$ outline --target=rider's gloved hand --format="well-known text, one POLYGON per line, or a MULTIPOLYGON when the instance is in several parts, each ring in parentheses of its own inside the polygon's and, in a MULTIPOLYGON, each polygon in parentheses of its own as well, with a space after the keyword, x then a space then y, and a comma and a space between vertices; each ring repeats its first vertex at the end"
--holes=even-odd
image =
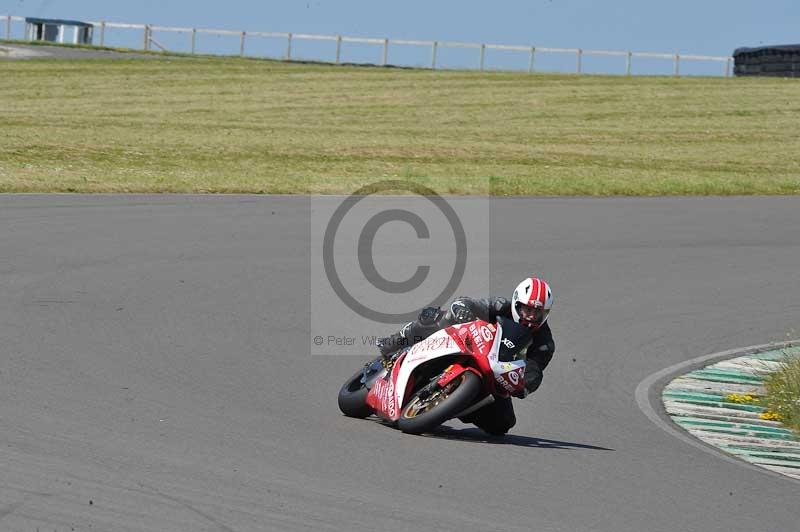
POLYGON ((474 313, 466 301, 459 298, 451 303, 449 314, 452 321, 456 323, 466 323, 475 319, 474 313))
POLYGON ((534 360, 528 358, 524 374, 524 379, 526 394, 527 395, 536 391, 539 387, 543 378, 543 372, 538 363, 534 360))

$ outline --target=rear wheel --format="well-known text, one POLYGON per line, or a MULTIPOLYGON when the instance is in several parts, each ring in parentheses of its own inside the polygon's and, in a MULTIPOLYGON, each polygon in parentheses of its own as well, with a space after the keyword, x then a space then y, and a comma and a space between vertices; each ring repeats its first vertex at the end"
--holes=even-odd
POLYGON ((481 389, 481 379, 471 371, 466 371, 442 388, 427 394, 424 389, 414 394, 402 410, 397 426, 405 433, 420 434, 430 431, 448 419, 452 418, 464 410, 470 405, 481 389))
MULTIPOLYGON (((365 418, 373 413, 371 408, 366 404, 366 400, 369 390, 362 381, 364 373, 363 369, 360 370, 347 380, 339 391, 338 400, 338 405, 342 413, 348 417, 361 418, 365 418)), ((367 379, 377 374, 376 364, 376 360, 367 365, 367 379)))

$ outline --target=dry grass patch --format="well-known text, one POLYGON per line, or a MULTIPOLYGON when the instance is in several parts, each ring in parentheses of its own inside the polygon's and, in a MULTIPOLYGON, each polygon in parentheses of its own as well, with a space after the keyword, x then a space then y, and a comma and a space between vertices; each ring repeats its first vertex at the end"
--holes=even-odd
POLYGON ((800 191, 800 82, 780 79, 654 78, 427 71, 296 64, 232 58, 170 58, 146 59, 0 62, 0 131, 0 192, 192 192, 345 193, 379 178, 412 178, 447 193, 479 193, 488 177, 496 195, 663 195, 796 194, 800 191))

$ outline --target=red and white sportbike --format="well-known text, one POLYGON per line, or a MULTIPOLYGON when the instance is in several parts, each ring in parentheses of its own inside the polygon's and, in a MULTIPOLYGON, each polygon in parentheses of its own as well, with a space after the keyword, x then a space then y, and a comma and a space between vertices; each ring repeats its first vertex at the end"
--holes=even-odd
POLYGON ((364 418, 372 414, 396 424, 403 432, 417 434, 428 432, 449 419, 465 416, 494 401, 495 397, 506 397, 524 391, 525 351, 531 340, 530 330, 510 320, 501 317, 497 325, 479 320, 444 328, 418 343, 400 351, 387 370, 381 356, 369 363, 344 383, 338 395, 339 408, 346 416, 364 418))

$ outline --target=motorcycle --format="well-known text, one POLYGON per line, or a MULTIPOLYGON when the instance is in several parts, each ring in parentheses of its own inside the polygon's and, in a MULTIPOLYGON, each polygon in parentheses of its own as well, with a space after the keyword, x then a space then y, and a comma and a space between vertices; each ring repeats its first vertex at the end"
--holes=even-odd
POLYGON ((387 365, 381 356, 368 363, 344 383, 338 395, 338 405, 344 415, 356 418, 365 418, 372 414, 395 425, 404 433, 417 434, 429 432, 449 419, 464 417, 493 402, 496 397, 508 397, 524 391, 525 354, 530 338, 528 330, 510 319, 500 318, 496 324, 478 320, 443 328, 422 341, 399 351, 387 365))

